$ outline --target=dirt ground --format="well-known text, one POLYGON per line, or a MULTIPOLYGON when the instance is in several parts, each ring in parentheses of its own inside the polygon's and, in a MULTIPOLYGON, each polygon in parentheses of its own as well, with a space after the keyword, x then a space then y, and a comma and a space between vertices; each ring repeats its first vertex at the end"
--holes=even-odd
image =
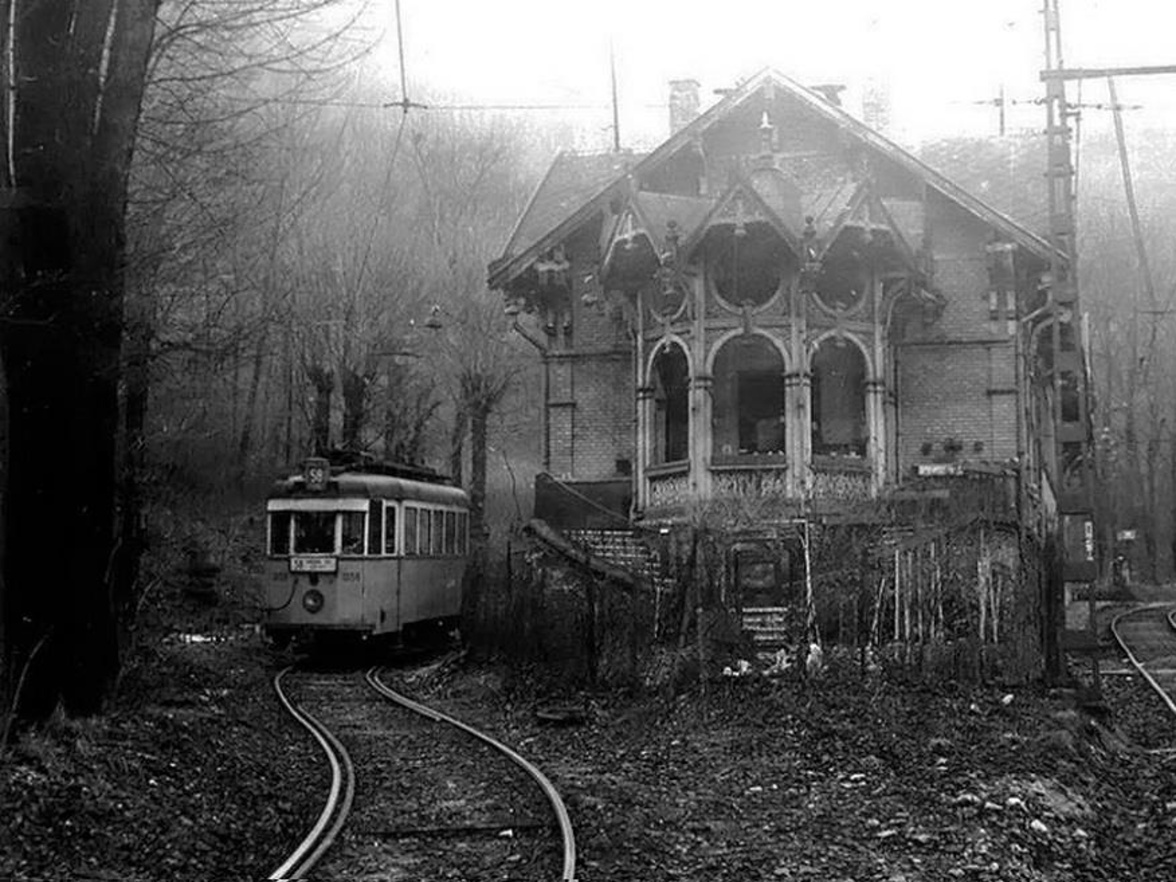
MULTIPOLYGON (((809 683, 753 677, 712 682, 705 697, 557 691, 539 675, 466 661, 443 666, 410 688, 507 740, 546 770, 568 802, 579 841, 580 880, 794 880, 1169 880, 1176 858, 1176 724, 1133 677, 1106 676, 1106 703, 1081 710, 1082 694, 1036 688, 933 688, 895 683, 834 660, 822 680, 809 683), (583 710, 582 722, 561 727, 542 722, 536 712, 556 702, 583 710)), ((264 646, 241 595, 223 591, 219 604, 204 605, 175 584, 159 588, 164 609, 140 636, 139 648, 108 715, 92 720, 57 720, 24 735, 0 757, 0 880, 252 880, 265 878, 312 822, 328 782, 315 747, 279 710, 269 681, 286 660, 264 646)))

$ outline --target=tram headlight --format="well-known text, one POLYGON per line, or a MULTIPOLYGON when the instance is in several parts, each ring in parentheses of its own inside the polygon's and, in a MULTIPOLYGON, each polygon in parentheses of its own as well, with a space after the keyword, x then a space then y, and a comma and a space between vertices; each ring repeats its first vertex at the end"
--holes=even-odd
POLYGON ((320 611, 324 605, 324 597, 322 593, 314 588, 305 592, 302 598, 302 605, 307 612, 314 614, 320 611))

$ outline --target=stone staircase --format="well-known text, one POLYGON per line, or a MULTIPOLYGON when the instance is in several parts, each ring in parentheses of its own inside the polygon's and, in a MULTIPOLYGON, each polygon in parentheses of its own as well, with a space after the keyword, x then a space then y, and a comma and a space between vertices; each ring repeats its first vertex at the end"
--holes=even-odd
POLYGON ((786 608, 782 607, 758 607, 742 609, 742 629, 750 634, 758 658, 762 661, 773 659, 779 650, 792 647, 792 642, 789 638, 789 631, 786 608))

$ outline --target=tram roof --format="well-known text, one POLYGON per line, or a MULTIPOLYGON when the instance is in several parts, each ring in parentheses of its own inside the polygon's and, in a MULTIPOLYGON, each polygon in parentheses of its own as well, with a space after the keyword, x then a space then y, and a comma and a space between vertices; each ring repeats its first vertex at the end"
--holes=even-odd
POLYGON ((320 491, 307 490, 303 476, 293 476, 277 481, 268 495, 268 500, 283 499, 338 499, 349 498, 415 500, 429 503, 453 505, 468 505, 468 496, 463 489, 445 483, 427 482, 387 475, 346 471, 331 475, 325 489, 320 491))

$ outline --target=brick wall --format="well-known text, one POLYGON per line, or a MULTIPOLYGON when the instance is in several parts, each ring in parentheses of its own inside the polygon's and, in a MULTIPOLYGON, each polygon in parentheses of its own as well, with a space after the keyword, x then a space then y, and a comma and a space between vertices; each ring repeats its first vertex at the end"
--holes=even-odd
POLYGON ((636 397, 632 363, 632 345, 617 303, 605 300, 597 276, 597 238, 580 235, 570 242, 572 330, 569 349, 550 356, 548 393, 550 472, 557 477, 581 481, 597 481, 621 477, 617 467, 618 459, 634 460, 636 397), (585 294, 592 294, 593 303, 585 303, 585 294))
POLYGON ((988 278, 985 249, 990 233, 984 225, 944 199, 933 200, 928 217, 933 230, 934 282, 948 300, 942 315, 920 338, 897 349, 900 473, 907 473, 913 464, 943 457, 943 442, 950 438, 963 444, 958 459, 978 461, 1003 461, 1016 456, 1016 413, 1014 351, 1005 323, 992 321, 989 313, 988 278), (934 446, 929 456, 922 452, 924 443, 934 446))
POLYGON ((930 200, 927 221, 931 229, 933 264, 933 283, 947 298, 946 308, 933 330, 937 335, 951 339, 985 339, 993 336, 993 329, 989 320, 988 274, 985 248, 992 232, 976 219, 942 197, 930 200))
POLYGON ((1012 394, 1012 345, 955 345, 904 346, 898 353, 898 371, 900 468, 906 472, 913 463, 926 462, 943 454, 943 442, 950 437, 963 443, 960 459, 994 461, 1007 460, 1016 455, 1015 398, 1012 394), (924 455, 921 449, 926 441, 934 445, 931 456, 924 455))
POLYGON ((631 355, 622 354, 613 356, 580 356, 575 360, 576 384, 576 404, 573 430, 575 451, 573 469, 576 480, 599 480, 618 476, 617 459, 627 459, 632 463, 634 456, 636 397, 632 372, 631 355))
POLYGON ((599 480, 619 477, 617 459, 627 459, 631 464, 634 459, 636 395, 632 373, 632 356, 624 352, 596 354, 569 354, 551 358, 548 415, 551 473, 557 477, 575 480, 599 480))
POLYGON ((1016 411, 1014 349, 1004 322, 990 321, 988 267, 984 251, 991 233, 982 224, 944 199, 931 201, 929 216, 934 259, 934 283, 948 300, 940 319, 927 329, 922 339, 897 350, 900 470, 905 473, 913 463, 944 458, 943 441, 954 439, 963 444, 958 460, 1007 461, 1016 455, 1016 411), (922 453, 923 444, 933 445, 930 455, 922 453))

